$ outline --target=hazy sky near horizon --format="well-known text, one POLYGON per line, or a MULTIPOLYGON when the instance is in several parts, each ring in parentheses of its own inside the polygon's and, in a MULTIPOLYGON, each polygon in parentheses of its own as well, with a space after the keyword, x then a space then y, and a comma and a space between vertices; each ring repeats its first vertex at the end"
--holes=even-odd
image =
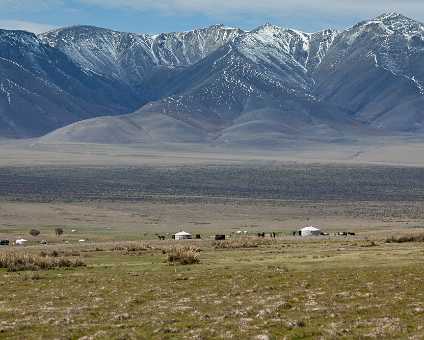
POLYGON ((340 29, 348 27, 359 21, 374 17, 385 12, 396 11, 424 22, 424 0, 123 0, 119 1, 113 0, 0 0, 0 28, 9 29, 23 29, 37 33, 58 27, 85 24, 109 28, 122 31, 153 33, 188 30, 213 24, 221 24, 247 29, 251 29, 265 23, 272 23, 280 26, 294 28, 310 32, 330 27, 340 29))

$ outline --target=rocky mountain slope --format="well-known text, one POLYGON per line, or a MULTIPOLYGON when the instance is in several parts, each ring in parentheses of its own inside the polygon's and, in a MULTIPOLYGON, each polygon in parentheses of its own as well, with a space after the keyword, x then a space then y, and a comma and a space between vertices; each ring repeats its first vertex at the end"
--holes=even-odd
POLYGON ((379 134, 423 133, 424 116, 422 112, 424 93, 424 24, 391 12, 358 24, 342 32, 328 30, 310 34, 267 24, 248 32, 222 26, 215 26, 183 33, 171 33, 154 36, 119 32, 87 26, 80 26, 56 30, 37 37, 28 33, 3 31, 0 37, 0 64, 3 82, 0 88, 0 134, 21 136, 38 135, 74 121, 78 122, 55 131, 44 137, 45 141, 120 143, 145 142, 178 142, 239 143, 251 145, 269 145, 286 143, 294 139, 313 139, 331 141, 347 141, 362 135, 379 134), (10 81, 19 86, 19 95, 12 93, 10 81), (9 97, 26 101, 21 104, 9 104, 9 97), (85 120, 99 115, 110 116, 85 120))
POLYGON ((391 131, 423 132, 424 106, 424 70, 423 66, 424 56, 424 25, 396 13, 390 13, 378 17, 372 20, 363 22, 339 34, 313 76, 317 83, 314 94, 325 100, 347 108, 360 121, 379 129, 391 131))
POLYGON ((16 31, 0 31, 0 136, 30 136, 42 134, 75 121, 101 114, 127 113, 125 101, 131 101, 131 97, 127 95, 127 87, 98 75, 85 71, 76 65, 61 51, 43 44, 35 35, 26 32, 16 31), (103 91, 96 91, 99 87, 103 91), (122 91, 122 95, 117 94, 122 91))
POLYGON ((220 26, 184 33, 174 33, 151 36, 116 32, 95 27, 79 26, 54 31, 38 36, 27 32, 0 30, 0 136, 15 137, 28 137, 41 135, 76 121, 97 116, 122 114, 131 112, 151 100, 160 98, 164 95, 168 81, 180 68, 196 62, 212 51, 226 43, 241 31, 220 26))
POLYGON ((85 69, 103 76, 137 86, 150 77, 157 67, 172 68, 191 65, 204 58, 209 54, 222 46, 238 35, 244 33, 238 29, 226 28, 222 25, 218 25, 183 33, 166 33, 154 36, 142 34, 125 33, 89 26, 79 26, 56 30, 40 35, 41 40, 50 46, 59 49, 67 55, 77 64, 85 69))

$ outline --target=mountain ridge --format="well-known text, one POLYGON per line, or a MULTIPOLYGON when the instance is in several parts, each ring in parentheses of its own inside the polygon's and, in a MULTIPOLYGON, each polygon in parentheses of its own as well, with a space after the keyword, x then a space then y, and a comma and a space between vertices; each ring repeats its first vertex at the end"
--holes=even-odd
MULTIPOLYGON (((397 13, 386 13, 341 31, 328 29, 312 33, 266 24, 249 31, 217 25, 185 32, 173 32, 154 35, 121 32, 90 26, 74 26, 50 31, 37 36, 33 34, 0 51, 4 78, 0 86, 0 127, 0 135, 20 137, 35 136, 51 132, 44 140, 107 142, 109 137, 112 142, 154 141, 168 140, 185 142, 278 144, 297 138, 339 140, 363 133, 424 133, 424 115, 422 111, 424 88, 424 36, 424 25, 397 13), (25 90, 21 95, 26 101, 17 113, 9 108, 12 94, 7 91, 11 77, 19 87, 26 89, 25 84, 31 83, 34 90, 46 83, 49 93, 30 96, 25 90), (20 65, 23 73, 15 79, 8 73, 18 72, 10 65, 20 65), (59 107, 66 108, 60 120, 55 117, 59 107), (114 137, 114 125, 122 128, 114 137), (96 127, 96 116, 118 116, 98 119, 96 127), (54 108, 50 102, 57 102, 58 108, 54 108), (34 107, 40 107, 40 112, 34 113, 34 107), (31 124, 44 126, 32 129, 31 124)), ((1 39, 5 33, 0 30, 0 46, 5 46, 7 39, 1 39)))

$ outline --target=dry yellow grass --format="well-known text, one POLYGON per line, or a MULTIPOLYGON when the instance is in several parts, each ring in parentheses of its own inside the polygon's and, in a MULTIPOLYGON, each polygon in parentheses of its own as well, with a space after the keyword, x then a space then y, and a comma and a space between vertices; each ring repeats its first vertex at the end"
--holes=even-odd
MULTIPOLYGON (((309 241, 297 238, 275 240, 275 244, 248 249, 214 249, 209 241, 170 244, 152 241, 156 249, 141 252, 138 257, 119 251, 81 251, 88 268, 81 269, 12 273, 0 270, 0 286, 2 290, 0 301, 0 338, 25 339, 56 339, 66 334, 71 339, 87 338, 172 339, 196 338, 271 339, 340 339, 375 338, 384 339, 423 338, 422 320, 424 309, 422 275, 423 269, 421 244, 388 244, 383 237, 372 247, 367 246, 372 242, 365 239, 330 239, 320 238, 309 241), (191 251, 198 254, 198 247, 202 248, 200 265, 169 266, 166 260, 171 249, 182 250, 191 246, 191 251)), ((25 251, 37 254, 46 247, 27 247, 25 251)), ((96 245, 105 249, 104 244, 96 245)))
POLYGON ((387 243, 399 243, 418 242, 424 242, 424 233, 419 233, 421 234, 417 234, 398 236, 393 236, 387 239, 386 240, 387 243))
POLYGON ((78 267, 85 266, 84 262, 79 259, 71 259, 63 257, 48 255, 47 254, 41 255, 37 255, 22 251, 12 250, 8 250, 0 252, 0 268, 6 268, 9 272, 24 271, 28 270, 32 271, 41 270, 47 270, 59 268, 65 268, 78 267))
POLYGON ((276 242, 275 239, 271 239, 251 237, 241 237, 243 238, 239 238, 221 241, 214 241, 213 245, 215 249, 227 249, 248 248, 256 248, 260 246, 268 245, 272 245, 276 242))
POLYGON ((196 264, 200 262, 199 255, 200 249, 192 246, 176 246, 169 248, 167 252, 168 256, 168 263, 173 264, 177 263, 183 265, 196 264))

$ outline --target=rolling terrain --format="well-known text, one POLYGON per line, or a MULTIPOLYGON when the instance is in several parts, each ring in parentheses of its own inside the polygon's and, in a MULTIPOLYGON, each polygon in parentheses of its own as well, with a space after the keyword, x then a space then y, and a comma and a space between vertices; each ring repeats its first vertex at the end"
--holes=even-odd
POLYGON ((344 31, 327 30, 311 34, 266 24, 249 32, 217 25, 188 32, 151 35, 117 32, 85 25, 55 30, 38 36, 23 31, 0 31, 0 321, 0 339, 290 339, 423 338, 424 168, 422 130, 424 25, 393 12, 360 23, 344 31), (323 232, 320 236, 300 237, 292 232, 314 224, 323 232), (171 237, 182 229, 197 237, 193 240, 176 240, 171 237))

